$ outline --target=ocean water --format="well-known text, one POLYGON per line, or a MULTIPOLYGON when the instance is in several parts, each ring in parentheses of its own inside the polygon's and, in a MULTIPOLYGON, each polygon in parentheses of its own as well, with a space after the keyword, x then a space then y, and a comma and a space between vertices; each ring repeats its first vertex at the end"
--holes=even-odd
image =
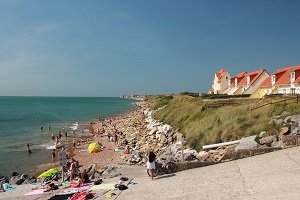
POLYGON ((21 173, 32 173, 37 165, 51 162, 51 156, 50 152, 46 150, 49 145, 53 145, 50 137, 52 133, 57 134, 64 126, 67 130, 73 123, 86 124, 92 121, 96 121, 98 116, 105 117, 109 117, 129 111, 134 108, 133 100, 117 98, 95 97, 0 97, 0 175, 8 176, 14 171, 21 173), (32 144, 32 154, 28 154, 26 144, 32 144), (40 128, 42 126, 45 128, 42 132, 40 128), (51 126, 51 131, 48 131, 48 126, 51 126))

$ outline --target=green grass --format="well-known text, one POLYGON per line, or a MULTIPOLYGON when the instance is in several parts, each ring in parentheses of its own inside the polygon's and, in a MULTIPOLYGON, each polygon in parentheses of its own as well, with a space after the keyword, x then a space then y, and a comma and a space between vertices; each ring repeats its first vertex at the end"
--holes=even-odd
POLYGON ((165 106, 165 108, 157 112, 155 117, 162 122, 172 125, 175 129, 179 129, 185 136, 190 147, 200 150, 203 145, 228 141, 239 139, 242 137, 258 134, 262 131, 267 131, 268 135, 278 134, 280 127, 269 123, 273 116, 280 115, 283 111, 287 111, 292 114, 300 113, 300 104, 293 103, 284 103, 267 106, 254 111, 251 116, 250 109, 253 104, 253 101, 246 101, 241 105, 233 105, 214 108, 205 108, 204 105, 211 102, 204 101, 201 98, 182 95, 175 95, 173 96, 160 96, 152 97, 149 99, 152 109, 156 109, 162 106, 165 106))

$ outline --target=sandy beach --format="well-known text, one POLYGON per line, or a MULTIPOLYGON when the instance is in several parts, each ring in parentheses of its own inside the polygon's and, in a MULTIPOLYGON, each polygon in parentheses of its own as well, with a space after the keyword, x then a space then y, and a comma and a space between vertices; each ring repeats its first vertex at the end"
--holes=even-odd
MULTIPOLYGON (((80 166, 79 170, 81 171, 95 165, 96 172, 103 172, 109 168, 113 168, 113 171, 102 175, 96 174, 93 180, 102 179, 104 183, 111 183, 118 184, 121 176, 125 176, 129 178, 128 182, 134 178, 136 172, 135 168, 141 169, 141 166, 131 166, 126 164, 126 160, 133 154, 125 154, 122 148, 126 147, 122 142, 128 137, 128 133, 145 127, 144 117, 141 110, 137 106, 136 110, 110 118, 105 121, 102 120, 91 122, 88 128, 89 130, 78 134, 76 138, 76 146, 72 147, 72 138, 64 139, 60 142, 68 147, 66 150, 74 159, 78 161, 80 166), (95 142, 100 143, 102 150, 98 153, 89 153, 87 150, 89 144, 95 142), (118 138, 118 143, 109 140, 108 135, 113 135, 114 130, 118 130, 123 133, 118 138), (121 147, 121 151, 115 151, 115 149, 121 147), (134 121, 134 124, 127 123, 130 121, 134 121), (144 122, 142 123, 135 123, 137 122, 144 122)), ((26 193, 30 192, 32 186, 29 184, 22 184, 24 185, 16 186, 15 190, 3 193, 0 193, 0 199, 24 199, 26 193)), ((47 199, 61 192, 61 188, 57 191, 46 192, 40 195, 26 196, 26 199, 47 199)), ((37 175, 50 168, 59 167, 58 158, 56 158, 56 162, 49 163, 38 166, 35 174, 37 175)), ((105 191, 97 191, 96 194, 100 199, 109 191, 104 190, 105 191)))

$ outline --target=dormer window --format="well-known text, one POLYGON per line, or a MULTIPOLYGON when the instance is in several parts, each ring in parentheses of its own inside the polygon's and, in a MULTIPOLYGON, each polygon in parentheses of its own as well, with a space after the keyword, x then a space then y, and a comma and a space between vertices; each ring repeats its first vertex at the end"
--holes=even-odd
POLYGON ((272 85, 274 85, 276 81, 276 75, 272 75, 272 85))
POLYGON ((295 71, 291 72, 290 77, 290 81, 293 83, 295 80, 295 72, 293 72, 295 71))
POLYGON ((250 84, 250 76, 247 76, 247 86, 251 85, 250 84))

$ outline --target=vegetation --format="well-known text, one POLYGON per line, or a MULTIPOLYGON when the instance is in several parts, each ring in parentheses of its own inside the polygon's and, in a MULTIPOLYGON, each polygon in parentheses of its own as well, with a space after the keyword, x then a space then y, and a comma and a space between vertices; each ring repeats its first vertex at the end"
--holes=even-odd
POLYGON ((269 105, 253 111, 252 115, 250 114, 250 110, 253 105, 253 101, 241 100, 239 105, 227 105, 221 104, 218 106, 210 107, 211 101, 215 104, 217 100, 203 100, 202 98, 183 95, 174 95, 172 96, 154 96, 149 98, 149 102, 153 110, 165 106, 164 108, 157 111, 155 115, 158 120, 171 125, 185 135, 189 145, 193 148, 200 150, 203 145, 228 141, 238 139, 242 137, 258 134, 262 131, 267 131, 268 134, 278 134, 280 127, 270 122, 274 116, 280 115, 284 110, 292 114, 300 113, 300 104, 293 102, 269 105))

